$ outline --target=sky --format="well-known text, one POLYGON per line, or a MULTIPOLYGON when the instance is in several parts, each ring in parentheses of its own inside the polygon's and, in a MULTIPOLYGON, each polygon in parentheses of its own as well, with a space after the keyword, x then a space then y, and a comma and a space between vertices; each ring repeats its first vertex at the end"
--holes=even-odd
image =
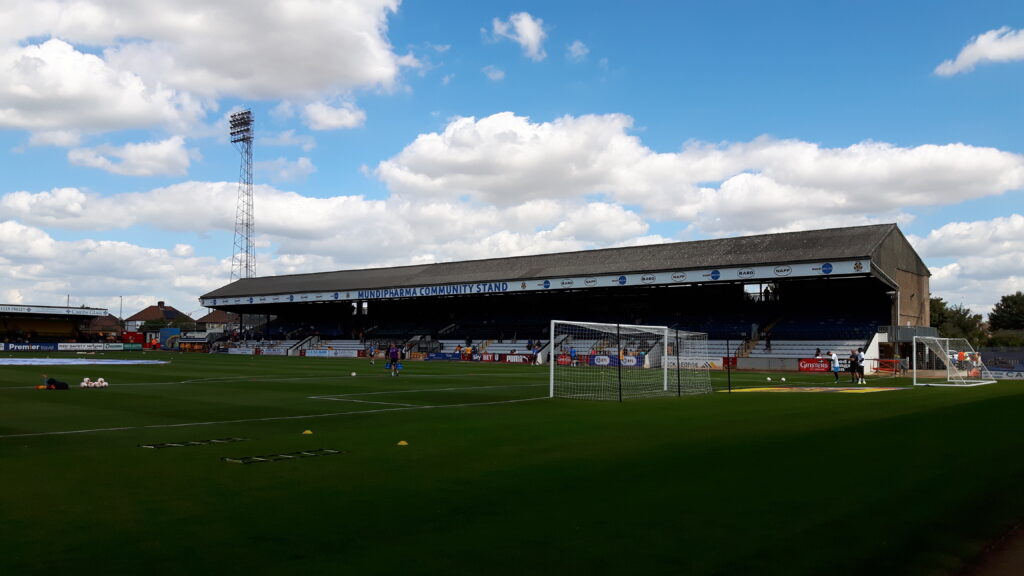
POLYGON ((230 282, 241 153, 228 139, 227 118, 245 107, 255 113, 254 172, 255 273, 262 276, 534 254, 895 222, 930 268, 932 295, 985 315, 1002 296, 1024 289, 1024 4, 1018 1, 792 0, 657 1, 283 0, 0 0, 0 304, 97 306, 126 317, 159 300, 199 318, 199 297, 230 282))

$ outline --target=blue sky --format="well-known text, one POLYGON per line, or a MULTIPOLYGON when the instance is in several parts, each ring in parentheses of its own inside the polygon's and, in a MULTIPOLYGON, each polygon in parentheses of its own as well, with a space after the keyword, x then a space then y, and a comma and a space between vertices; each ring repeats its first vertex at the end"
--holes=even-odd
POLYGON ((546 2, 382 0, 233 2, 92 0, 0 1, 0 277, 0 303, 98 305, 127 313, 162 299, 188 313, 198 308, 197 297, 229 281, 239 156, 226 137, 226 116, 245 106, 255 111, 257 275, 267 275, 537 253, 896 221, 932 270, 932 293, 985 314, 1002 295, 1024 289, 1024 153, 1020 139, 1024 85, 1024 7, 1018 2, 672 2, 666 1, 546 2))

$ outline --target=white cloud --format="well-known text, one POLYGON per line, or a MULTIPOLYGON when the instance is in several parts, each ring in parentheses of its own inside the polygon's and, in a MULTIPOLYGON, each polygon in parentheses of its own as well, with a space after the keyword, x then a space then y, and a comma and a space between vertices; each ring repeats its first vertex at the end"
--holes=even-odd
MULTIPOLYGON (((237 182, 185 182, 149 191, 106 196, 73 188, 60 188, 38 193, 19 191, 0 196, 0 219, 11 219, 32 226, 82 231, 86 230, 97 231, 128 228, 139 225, 158 229, 179 231, 190 230, 204 233, 213 229, 233 230, 237 189, 237 182)), ((265 188, 257 185, 253 193, 260 194, 265 188)))
POLYGON ((0 128, 21 129, 43 133, 39 138, 45 139, 54 132, 95 132, 160 125, 178 127, 193 123, 202 114, 202 106, 190 96, 159 85, 149 86, 134 72, 113 68, 99 56, 80 52, 63 40, 51 39, 41 44, 21 47, 0 47, 0 128))
POLYGON ((543 20, 534 17, 527 12, 511 14, 507 22, 495 17, 492 22, 492 31, 494 38, 506 38, 512 40, 521 46, 525 55, 532 60, 540 61, 547 57, 543 47, 543 43, 547 35, 543 27, 543 20))
POLYGON ((286 130, 279 133, 262 136, 257 139, 258 144, 273 146, 298 147, 307 152, 310 151, 316 147, 316 139, 309 135, 300 135, 296 134, 295 130, 286 130))
POLYGON ((582 241, 588 245, 604 246, 628 238, 644 235, 650 227, 643 218, 619 205, 599 202, 585 204, 582 208, 566 214, 566 218, 555 227, 552 232, 557 237, 582 241))
POLYGON ((586 44, 579 40, 575 40, 566 48, 566 58, 574 62, 580 62, 585 60, 590 51, 586 44))
POLYGON ((719 144, 689 143, 678 153, 655 153, 631 133, 633 119, 624 115, 568 116, 540 124, 507 112, 483 118, 455 118, 439 133, 422 134, 397 155, 377 165, 375 173, 393 193, 406 197, 467 198, 478 203, 506 206, 537 198, 565 199, 595 196, 617 204, 639 207, 645 219, 690 221, 705 234, 726 235, 743 232, 823 227, 821 214, 834 214, 845 223, 904 220, 906 207, 947 205, 1024 188, 1024 157, 994 149, 957 144, 902 147, 869 141, 842 148, 826 148, 802 141, 761 138, 748 142, 719 144))
POLYGON ((75 188, 56 188, 49 191, 34 194, 26 191, 20 191, 7 194, 0 198, 0 219, 7 218, 15 218, 41 225, 47 225, 76 220, 82 217, 88 199, 85 193, 75 188))
POLYGON ((487 78, 492 81, 499 81, 503 80, 505 76, 505 72, 493 65, 488 65, 481 69, 482 71, 487 78))
POLYGON ((154 249, 121 242, 91 240, 57 241, 43 230, 11 221, 0 221, 0 272, 5 278, 4 294, 19 302, 45 305, 64 302, 68 297, 73 305, 106 307, 116 316, 123 296, 126 316, 161 299, 187 312, 197 307, 197 295, 223 285, 230 272, 230 262, 221 265, 211 257, 196 257, 189 246, 179 245, 172 250, 154 249), (4 248, 26 243, 17 250, 4 248))
POLYGON ((31 134, 29 143, 33 146, 44 146, 71 147, 79 145, 81 138, 81 134, 74 130, 51 130, 49 131, 35 132, 31 134))
POLYGON ((1016 265, 1009 268, 991 269, 992 273, 1009 273, 1024 275, 1024 258, 1019 257, 1024 251, 1024 217, 1020 213, 985 221, 961 222, 952 222, 932 231, 925 238, 910 236, 910 240, 921 255, 927 258, 945 258, 954 257, 959 259, 968 258, 988 252, 995 254, 1007 255, 1016 259, 1016 265))
POLYGON ((157 142, 132 143, 118 147, 107 145, 91 148, 78 148, 68 151, 68 159, 72 164, 102 169, 119 175, 146 176, 160 175, 181 176, 186 175, 190 164, 190 158, 198 152, 186 149, 184 139, 177 135, 165 140, 157 142))
POLYGON ((954 60, 946 60, 936 67, 935 74, 942 76, 951 76, 972 71, 976 65, 988 62, 1007 62, 1024 60, 1024 30, 1013 30, 1005 26, 998 29, 988 31, 973 38, 960 52, 954 60))
POLYGON ((24 15, 20 38, 52 34, 70 42, 104 47, 104 58, 115 68, 134 71, 148 78, 157 78, 175 88, 206 95, 224 94, 254 98, 276 98, 331 90, 393 84, 398 71, 397 59, 386 37, 386 17, 398 9, 398 0, 274 0, 262 3, 258 10, 244 0, 227 0, 211 3, 200 0, 133 2, 118 0, 80 0, 72 2, 40 2, 40 9, 24 15))
POLYGON ((283 122, 294 118, 296 114, 296 106, 293 102, 286 100, 280 102, 270 110, 269 115, 275 120, 283 122))
POLYGON ((1016 212, 1008 216, 985 220, 962 222, 952 222, 932 231, 925 237, 910 235, 908 239, 925 261, 954 261, 950 263, 932 267, 931 290, 952 304, 963 304, 976 313, 989 313, 993 305, 1003 296, 1024 289, 1024 229, 1024 216, 1016 212))
POLYGON ((387 17, 398 10, 399 0, 268 0, 255 9, 246 0, 225 0, 213 3, 200 0, 129 2, 122 0, 42 0, 0 3, 0 127, 40 132, 71 130, 85 133, 158 126, 183 134, 218 106, 217 99, 226 96, 254 99, 294 99, 310 101, 359 89, 392 89, 400 83, 400 68, 423 66, 413 54, 395 55, 387 38, 387 17))
POLYGON ((301 157, 294 161, 290 161, 284 158, 278 158, 272 161, 259 162, 255 163, 254 168, 255 171, 269 175, 272 181, 279 182, 299 180, 303 180, 311 174, 315 172, 316 168, 308 157, 301 157))
POLYGON ((361 126, 365 123, 366 115, 364 111, 358 108, 352 102, 343 102, 340 106, 336 107, 323 102, 315 102, 306 105, 303 109, 303 117, 306 124, 312 130, 330 130, 346 128, 353 128, 361 126))

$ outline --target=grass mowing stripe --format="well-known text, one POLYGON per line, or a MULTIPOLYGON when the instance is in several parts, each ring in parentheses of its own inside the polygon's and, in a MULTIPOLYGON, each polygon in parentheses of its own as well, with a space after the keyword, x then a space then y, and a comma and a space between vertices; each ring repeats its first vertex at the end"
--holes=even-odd
POLYGON ((148 425, 144 428, 169 428, 216 425, 306 419, 323 418, 342 416, 373 414, 388 412, 434 409, 453 408, 507 404, 545 400, 551 400, 548 396, 541 397, 484 402, 438 405, 419 405, 356 411, 339 412, 303 415, 256 418, 232 420, 200 422, 170 424, 148 425))
MULTIPOLYGON (((364 402, 374 404, 390 404, 397 407, 379 409, 286 416, 281 416, 228 420, 147 425, 140 427, 123 427, 29 433, 0 435, 0 439, 36 436, 48 436, 129 430, 144 428, 171 428, 218 425, 308 419, 370 414, 408 410, 451 408, 507 404, 551 399, 546 396, 530 398, 497 401, 436 405, 416 405, 364 402)), ((361 402, 356 399, 351 402, 361 402)))

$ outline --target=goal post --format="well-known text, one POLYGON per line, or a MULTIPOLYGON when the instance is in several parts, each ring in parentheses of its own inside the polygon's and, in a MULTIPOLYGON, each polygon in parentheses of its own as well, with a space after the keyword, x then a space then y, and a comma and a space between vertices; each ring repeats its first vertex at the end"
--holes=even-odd
POLYGON ((913 341, 912 370, 913 374, 913 385, 918 386, 976 386, 995 383, 995 379, 981 360, 981 356, 966 339, 914 336, 913 341))
POLYGON ((604 400, 618 400, 657 396, 693 394, 711 392, 706 334, 674 330, 664 326, 653 326, 553 320, 550 328, 549 369, 549 394, 553 397, 604 400))

